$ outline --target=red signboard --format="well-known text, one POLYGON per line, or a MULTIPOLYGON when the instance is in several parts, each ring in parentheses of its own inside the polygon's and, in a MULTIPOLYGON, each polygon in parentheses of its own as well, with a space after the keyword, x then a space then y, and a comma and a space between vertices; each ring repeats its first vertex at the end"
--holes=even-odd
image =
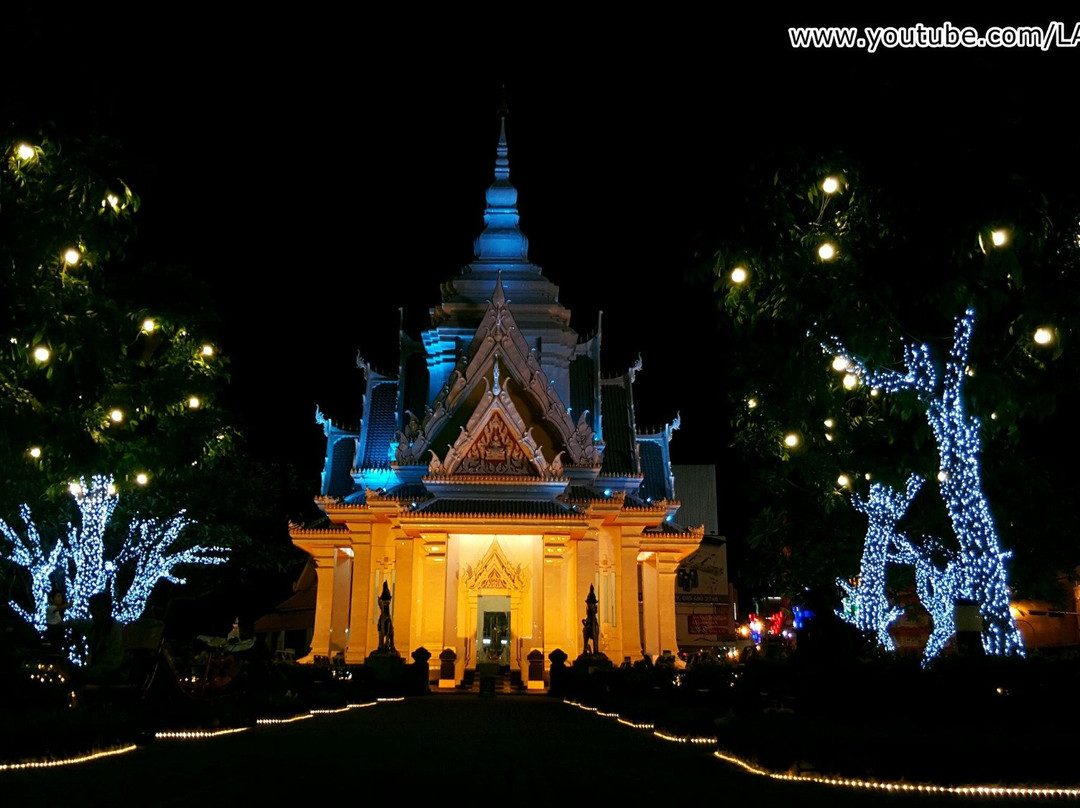
POLYGON ((726 611, 720 614, 694 613, 687 615, 688 625, 688 632, 692 635, 726 635, 732 633, 732 628, 729 615, 726 611))

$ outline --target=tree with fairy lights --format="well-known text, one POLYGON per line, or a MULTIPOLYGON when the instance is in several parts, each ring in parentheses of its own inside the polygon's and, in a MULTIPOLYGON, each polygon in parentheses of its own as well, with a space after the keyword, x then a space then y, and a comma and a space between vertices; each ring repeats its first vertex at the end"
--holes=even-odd
POLYGON ((739 216, 726 219, 708 270, 725 316, 720 323, 730 346, 720 368, 731 396, 735 445, 746 472, 743 528, 750 548, 741 572, 743 590, 801 598, 808 588, 844 599, 846 616, 888 648, 902 590, 914 590, 934 622, 928 653, 935 654, 951 639, 953 606, 959 597, 980 603, 986 651, 1006 655, 1023 651, 1008 611, 1010 596, 1067 601, 1060 582, 1076 575, 1080 550, 1072 539, 1080 525, 1074 509, 1062 508, 1063 459, 1080 448, 1063 417, 1080 402, 1080 367, 1070 346, 1078 328, 1080 193, 1058 174, 1020 163, 1006 175, 973 146, 935 141, 932 154, 914 147, 904 155, 800 154, 770 157, 767 165, 748 163, 733 185, 748 189, 739 216), (947 160, 950 171, 936 172, 933 192, 913 180, 947 160), (897 368, 897 346, 906 346, 903 363, 897 368))
POLYGON ((107 469, 120 486, 139 487, 157 479, 159 490, 173 490, 229 452, 236 433, 217 400, 226 378, 225 363, 213 338, 217 326, 205 292, 186 272, 133 257, 140 198, 121 178, 122 145, 104 138, 58 140, 39 133, 33 137, 10 137, 0 142, 0 325, 5 350, 0 360, 0 482, 6 511, 45 492, 53 500, 63 496, 71 481, 107 469))
MULTIPOLYGON (((238 505, 224 479, 258 479, 236 450, 239 434, 230 415, 219 403, 228 375, 216 337, 218 325, 206 288, 184 269, 150 262, 141 255, 136 225, 142 211, 139 195, 125 180, 124 146, 106 137, 58 136, 37 131, 32 135, 10 133, 0 140, 0 370, 0 519, 9 526, 23 520, 29 533, 21 538, 9 529, 0 534, 1 585, 35 624, 40 622, 41 594, 51 586, 63 590, 70 565, 74 565, 69 584, 80 590, 94 563, 77 559, 90 546, 82 542, 54 543, 69 518, 69 485, 105 471, 124 494, 114 521, 135 522, 135 513, 174 513, 190 505, 199 524, 186 528, 209 545, 256 546, 236 526, 238 505), (30 522, 24 503, 32 503, 35 522, 30 522)), ((154 527, 139 518, 147 541, 172 529, 169 522, 154 527)), ((85 518, 108 521, 109 513, 85 514, 81 534, 96 542, 85 518)))
MULTIPOLYGON (((971 308, 957 321, 952 349, 942 375, 927 345, 908 345, 905 350, 905 372, 869 368, 837 339, 826 340, 822 346, 826 354, 848 361, 846 367, 865 383, 888 394, 911 390, 923 406, 936 442, 938 461, 937 477, 959 550, 948 564, 954 575, 936 574, 935 596, 927 606, 937 627, 952 620, 940 612, 951 610, 949 605, 963 599, 978 602, 984 624, 983 645, 988 654, 1003 655, 1022 653, 1022 642, 1010 612, 1005 561, 1010 554, 1002 551, 991 512, 982 487, 980 421, 967 411, 963 390, 969 369, 968 363, 975 313, 971 308), (945 609, 933 609, 944 600, 945 609)), ((910 480, 901 511, 894 501, 888 509, 893 518, 901 516, 914 494, 910 480)), ((885 595, 883 589, 863 599, 869 605, 885 595)), ((939 636, 928 646, 927 652, 939 651, 939 636)), ((887 521, 871 514, 872 527, 887 521)), ((879 547, 882 540, 868 538, 867 546, 879 547)), ((922 554, 908 543, 917 560, 922 554)))
POLYGON ((142 616, 151 592, 160 581, 167 580, 179 585, 185 583, 176 570, 185 565, 211 565, 223 563, 227 558, 227 549, 218 547, 180 546, 181 534, 191 523, 182 511, 165 521, 136 518, 131 521, 124 538, 111 534, 110 525, 119 497, 111 476, 94 476, 88 484, 83 479, 70 487, 81 518, 78 525, 67 524, 66 533, 53 537, 42 536, 27 505, 22 505, 21 514, 25 529, 24 536, 1 520, 0 531, 14 547, 6 559, 27 569, 32 579, 34 609, 30 612, 13 600, 10 605, 41 633, 45 632, 49 592, 58 576, 63 579, 69 604, 65 619, 76 621, 90 619, 90 597, 107 591, 112 597, 114 619, 122 623, 130 623, 142 616))

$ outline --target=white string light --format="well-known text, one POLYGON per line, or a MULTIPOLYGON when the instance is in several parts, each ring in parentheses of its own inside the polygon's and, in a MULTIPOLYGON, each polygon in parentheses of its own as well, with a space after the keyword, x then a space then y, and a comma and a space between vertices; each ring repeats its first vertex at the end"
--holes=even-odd
MULTIPOLYGON (((970 308, 956 322, 953 344, 941 381, 927 344, 904 346, 906 372, 870 369, 852 357, 852 369, 866 384, 890 392, 913 391, 926 408, 926 415, 936 440, 939 462, 939 486, 959 548, 942 570, 935 566, 925 553, 899 543, 897 559, 907 558, 915 562, 917 583, 922 575, 924 606, 937 616, 936 635, 943 625, 952 635, 952 609, 960 598, 978 602, 983 623, 982 642, 985 652, 992 655, 1024 655, 1023 643, 1010 612, 1005 562, 1011 554, 1002 550, 981 482, 979 419, 966 411, 962 395, 975 314, 970 308)), ((829 355, 853 356, 835 337, 820 346, 829 355)), ((927 649, 936 653, 948 638, 937 636, 927 649)))
POLYGON ((40 536, 28 505, 20 506, 20 514, 26 528, 25 539, 0 519, 0 532, 13 546, 0 556, 30 571, 35 609, 30 613, 13 601, 10 605, 40 632, 45 632, 45 617, 53 576, 62 571, 66 586, 65 598, 70 602, 66 615, 69 620, 89 619, 89 599, 97 593, 110 592, 113 597, 113 616, 118 622, 129 623, 141 617, 151 591, 161 579, 183 585, 184 579, 175 575, 175 568, 184 564, 219 564, 227 560, 225 548, 199 546, 172 552, 172 548, 185 528, 192 524, 181 512, 163 523, 155 519, 134 519, 129 526, 128 536, 120 550, 112 558, 106 553, 105 533, 119 499, 111 476, 95 475, 87 485, 85 479, 71 485, 71 491, 81 516, 79 527, 68 524, 66 538, 59 538, 50 544, 40 536), (122 597, 117 597, 117 577, 120 570, 131 571, 132 578, 122 597))

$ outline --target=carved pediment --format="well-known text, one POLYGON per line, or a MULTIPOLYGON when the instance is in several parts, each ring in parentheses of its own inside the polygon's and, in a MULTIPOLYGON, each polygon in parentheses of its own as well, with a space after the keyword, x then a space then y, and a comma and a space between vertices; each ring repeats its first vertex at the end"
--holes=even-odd
POLYGON ((485 425, 481 433, 466 450, 461 457, 455 470, 463 473, 484 474, 535 474, 536 471, 531 462, 531 457, 522 446, 503 417, 496 411, 485 425))
POLYGON ((504 389, 496 396, 489 390, 485 396, 486 405, 477 409, 441 462, 433 452, 429 470, 429 476, 450 476, 456 474, 474 475, 479 474, 521 476, 551 476, 553 472, 542 451, 504 389))
MULTIPOLYGON (((559 462, 577 466, 600 466, 601 459, 590 429, 572 421, 563 402, 553 388, 527 342, 519 331, 499 280, 491 303, 470 344, 469 349, 440 392, 419 427, 416 436, 400 454, 399 462, 405 462, 405 454, 415 462, 423 462, 430 450, 445 445, 441 432, 467 402, 476 400, 476 390, 488 388, 483 400, 509 402, 504 390, 512 384, 529 402, 530 411, 543 420, 543 429, 555 438, 550 452, 565 451, 565 458, 559 462)), ((459 436, 452 436, 455 441, 452 453, 441 460, 444 469, 451 469, 460 463, 464 453, 459 436)), ((525 441, 523 449, 540 472, 545 474, 546 463, 536 463, 535 447, 525 441)), ((485 463, 494 462, 497 450, 489 450, 485 463)), ((474 418, 470 418, 467 429, 475 434, 474 418)), ((512 425, 521 419, 516 414, 506 421, 512 425)), ((526 433, 527 427, 522 424, 517 427, 519 433, 526 433)), ((496 435, 490 439, 497 444, 496 435)))
POLYGON ((521 565, 512 565, 506 557, 496 538, 475 569, 471 564, 466 564, 462 574, 462 581, 468 589, 473 591, 484 590, 506 590, 524 592, 527 585, 527 577, 521 565))

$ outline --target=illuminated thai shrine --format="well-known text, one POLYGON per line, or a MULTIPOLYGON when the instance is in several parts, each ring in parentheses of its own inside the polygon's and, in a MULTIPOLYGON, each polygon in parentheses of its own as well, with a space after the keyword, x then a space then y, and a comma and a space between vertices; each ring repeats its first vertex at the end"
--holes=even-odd
POLYGON ((504 119, 497 145, 494 182, 487 191, 483 230, 475 241, 475 260, 441 285, 441 301, 430 313, 430 327, 417 338, 399 333, 400 360, 395 373, 384 373, 357 359, 367 379, 359 429, 347 431, 317 411, 327 441, 319 504, 330 526, 313 530, 292 526, 291 539, 316 562, 317 596, 309 662, 319 656, 362 665, 384 640, 380 626, 388 591, 395 650, 405 657, 421 647, 441 661, 440 686, 460 684, 481 662, 494 661, 537 688, 537 661, 559 648, 572 660, 582 652, 586 598, 595 597, 600 652, 615 663, 677 650, 676 603, 679 563, 701 545, 704 527, 679 528, 669 445, 679 419, 649 434, 637 433, 633 405, 634 366, 607 377, 600 373, 601 331, 583 339, 570 326, 570 311, 559 302, 558 289, 528 257, 528 240, 519 227, 517 191, 510 181, 504 119))

